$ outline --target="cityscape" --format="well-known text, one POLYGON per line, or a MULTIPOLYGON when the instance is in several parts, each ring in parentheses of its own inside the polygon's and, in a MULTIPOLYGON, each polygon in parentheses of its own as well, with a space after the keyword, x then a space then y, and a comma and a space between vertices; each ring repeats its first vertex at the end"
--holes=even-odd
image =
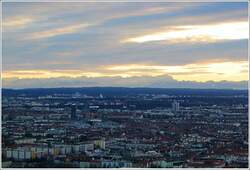
POLYGON ((2 139, 2 150, 3 167, 58 167, 91 168, 119 168, 124 167, 129 168, 133 167, 148 168, 181 168, 192 167, 205 168, 209 167, 218 168, 248 168, 248 95, 247 90, 201 90, 179 89, 154 89, 104 88, 85 88, 69 89, 51 89, 3 90, 2 139))
POLYGON ((11 1, 5 0, 1 4, 2 45, 1 104, 1 168, 109 168, 119 168, 123 169, 138 168, 249 168, 249 104, 248 94, 249 68, 248 53, 249 26, 248 1, 234 2, 161 2, 108 1, 95 2, 87 1, 59 1, 55 0, 11 1))

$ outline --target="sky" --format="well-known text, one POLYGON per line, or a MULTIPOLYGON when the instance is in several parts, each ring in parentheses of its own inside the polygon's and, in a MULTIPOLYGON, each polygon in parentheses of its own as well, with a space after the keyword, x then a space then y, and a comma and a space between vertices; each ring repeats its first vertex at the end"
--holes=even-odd
POLYGON ((61 2, 43 2, 10 3, 4 2, 3 7, 2 23, 3 33, 3 56, 2 60, 3 68, 2 76, 4 88, 24 88, 57 87, 119 86, 128 87, 154 87, 169 88, 173 87, 188 88, 246 88, 248 79, 248 38, 249 34, 248 13, 247 2, 233 3, 180 3, 166 2, 162 3, 144 2, 109 2, 102 3, 78 2, 73 3, 61 2))

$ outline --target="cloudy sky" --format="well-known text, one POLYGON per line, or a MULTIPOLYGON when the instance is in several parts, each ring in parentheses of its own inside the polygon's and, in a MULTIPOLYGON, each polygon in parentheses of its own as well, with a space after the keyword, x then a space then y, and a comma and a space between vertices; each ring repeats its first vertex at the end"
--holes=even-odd
POLYGON ((247 56, 248 24, 247 3, 151 3, 147 2, 129 3, 68 3, 64 2, 44 3, 30 3, 3 3, 3 86, 7 88, 56 87, 103 86, 153 87, 222 88, 244 88, 248 79, 248 60, 247 56))

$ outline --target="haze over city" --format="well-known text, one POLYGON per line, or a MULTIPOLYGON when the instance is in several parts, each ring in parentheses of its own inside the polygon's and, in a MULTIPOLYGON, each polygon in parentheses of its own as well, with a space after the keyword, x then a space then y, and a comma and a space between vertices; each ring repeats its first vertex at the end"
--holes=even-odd
POLYGON ((3 3, 3 88, 62 87, 78 87, 101 86, 128 87, 162 87, 169 88, 173 87, 190 88, 247 88, 248 74, 247 42, 248 38, 248 24, 247 3, 65 3, 49 3, 3 3))
POLYGON ((3 82, 1 112, 1 167, 6 168, 201 168, 249 168, 249 140, 248 131, 249 127, 248 88, 248 46, 249 30, 247 2, 234 3, 224 2, 218 3, 129 2, 73 2, 3 2, 2 16, 3 20, 3 47, 2 78, 3 82))

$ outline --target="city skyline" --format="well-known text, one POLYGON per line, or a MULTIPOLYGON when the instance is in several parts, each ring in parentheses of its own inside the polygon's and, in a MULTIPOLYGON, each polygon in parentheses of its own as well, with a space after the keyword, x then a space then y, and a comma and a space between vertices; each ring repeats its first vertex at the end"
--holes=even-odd
POLYGON ((247 3, 146 3, 90 3, 5 3, 3 5, 3 88, 12 88, 52 87, 107 86, 140 87, 160 87, 169 88, 173 87, 202 88, 247 88, 248 72, 247 44, 248 40, 248 24, 247 3))
POLYGON ((248 47, 249 30, 248 11, 248 2, 97 2, 35 2, 2 2, 2 67, 1 164, 2 168, 149 168, 249 168, 249 99, 248 82, 249 78, 248 47))

